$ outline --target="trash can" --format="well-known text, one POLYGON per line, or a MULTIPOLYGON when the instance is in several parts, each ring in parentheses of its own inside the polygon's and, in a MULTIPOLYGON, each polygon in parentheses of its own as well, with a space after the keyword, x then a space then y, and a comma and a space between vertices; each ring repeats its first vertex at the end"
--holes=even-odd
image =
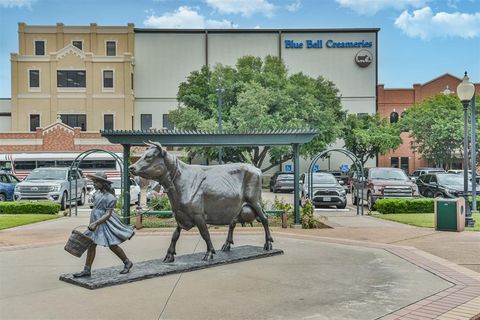
POLYGON ((444 199, 446 198, 434 198, 434 205, 435 229, 443 231, 463 231, 465 227, 465 198, 444 199))

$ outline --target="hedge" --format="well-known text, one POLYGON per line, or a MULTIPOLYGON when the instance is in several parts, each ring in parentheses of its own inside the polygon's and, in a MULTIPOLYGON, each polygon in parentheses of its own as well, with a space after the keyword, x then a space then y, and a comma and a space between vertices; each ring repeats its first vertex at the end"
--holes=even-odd
MULTIPOLYGON (((378 212, 383 214, 406 213, 434 213, 434 198, 404 198, 406 199, 398 198, 388 198, 386 199, 379 199, 375 202, 375 206, 378 212)), ((477 203, 480 203, 480 197, 477 197, 477 203)), ((472 202, 470 198, 470 206, 472 202)))
POLYGON ((48 202, 43 202, 21 201, 16 201, 12 202, 0 202, 0 214, 57 214, 60 209, 60 204, 56 203, 48 202))

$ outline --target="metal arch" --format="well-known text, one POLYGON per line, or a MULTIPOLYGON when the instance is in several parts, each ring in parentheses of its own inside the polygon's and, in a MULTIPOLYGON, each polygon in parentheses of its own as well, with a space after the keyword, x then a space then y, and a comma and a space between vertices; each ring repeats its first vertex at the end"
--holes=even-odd
MULTIPOLYGON (((91 154, 95 153, 100 152, 106 153, 112 156, 119 165, 121 173, 123 173, 123 164, 119 156, 111 151, 100 149, 90 149, 79 154, 72 162, 69 168, 69 173, 74 169, 78 171, 80 164, 85 158, 91 154), (77 162, 78 158, 80 160, 77 162)), ((72 183, 70 173, 68 175, 70 200, 68 200, 69 208, 69 217, 72 213, 72 183)), ((78 197, 77 189, 77 179, 75 179, 75 199, 79 198, 78 197)), ((78 208, 77 201, 75 201, 75 216, 78 212, 78 208)), ((123 191, 123 186, 124 182, 123 179, 123 175, 121 175, 121 187, 123 191)))
MULTIPOLYGON (((339 152, 345 155, 350 158, 355 165, 356 169, 357 177, 363 181, 364 175, 364 171, 363 166, 360 160, 351 152, 347 150, 338 148, 331 148, 320 153, 315 156, 311 162, 309 166, 308 173, 309 182, 308 187, 308 191, 309 197, 312 197, 313 191, 313 170, 314 166, 319 159, 326 154, 333 152, 339 152)), ((364 211, 363 205, 364 207, 363 198, 363 188, 361 188, 361 196, 359 199, 359 192, 358 188, 354 188, 357 194, 357 215, 360 215, 359 208, 359 203, 360 201, 361 212, 362 216, 364 211)))

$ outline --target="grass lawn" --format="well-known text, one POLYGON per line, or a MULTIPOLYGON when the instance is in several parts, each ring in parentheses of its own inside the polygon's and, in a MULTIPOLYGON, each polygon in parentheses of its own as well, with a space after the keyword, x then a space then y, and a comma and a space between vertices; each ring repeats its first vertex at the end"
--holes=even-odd
MULTIPOLYGON (((422 227, 434 228, 434 213, 429 213, 427 214, 385 214, 371 215, 374 217, 383 219, 402 223, 415 226, 422 227)), ((480 231, 480 214, 478 213, 473 215, 473 218, 476 222, 474 228, 467 228, 464 230, 476 231, 480 231)))
POLYGON ((14 227, 28 224, 59 218, 63 215, 45 214, 0 214, 0 230, 14 227))

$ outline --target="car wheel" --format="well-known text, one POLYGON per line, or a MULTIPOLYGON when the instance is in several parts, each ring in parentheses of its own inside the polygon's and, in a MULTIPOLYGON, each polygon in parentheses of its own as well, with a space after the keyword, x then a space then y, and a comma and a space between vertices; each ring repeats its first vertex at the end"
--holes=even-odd
POLYGON ((60 210, 64 210, 66 209, 67 193, 68 192, 64 192, 61 199, 60 204, 60 210))
POLYGON ((83 206, 85 203, 86 195, 86 191, 84 190, 82 190, 81 196, 77 203, 78 205, 83 206))
POLYGON ((345 209, 346 207, 346 201, 345 203, 341 205, 337 205, 336 208, 339 209, 345 209))
POLYGON ((372 194, 368 195, 367 206, 370 211, 374 211, 375 209, 375 205, 372 195, 370 195, 372 194))
POLYGON ((434 193, 430 190, 426 190, 424 193, 425 197, 431 198, 436 197, 434 193))
POLYGON ((0 193, 0 201, 6 201, 6 195, 2 193, 0 193))
POLYGON ((270 186, 269 188, 270 192, 273 192, 273 188, 270 186))

